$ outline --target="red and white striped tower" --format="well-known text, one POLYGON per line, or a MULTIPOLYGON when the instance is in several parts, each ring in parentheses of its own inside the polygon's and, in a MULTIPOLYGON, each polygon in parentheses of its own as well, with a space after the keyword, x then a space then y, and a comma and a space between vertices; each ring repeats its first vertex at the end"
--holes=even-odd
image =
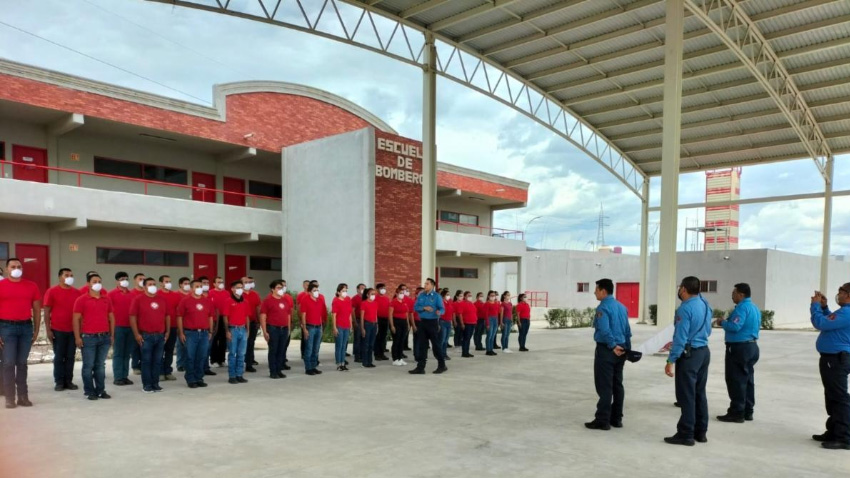
MULTIPOLYGON (((704 250, 737 250, 739 239, 739 205, 706 206, 705 223, 706 229, 705 233, 704 250)), ((706 203, 736 200, 740 198, 740 182, 741 168, 734 168, 726 170, 710 171, 706 172, 706 203)))

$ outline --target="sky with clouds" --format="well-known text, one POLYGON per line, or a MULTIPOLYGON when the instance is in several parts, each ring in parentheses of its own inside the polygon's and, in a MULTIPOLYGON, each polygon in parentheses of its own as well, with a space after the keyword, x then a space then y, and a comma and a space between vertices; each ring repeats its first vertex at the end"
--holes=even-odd
MULTIPOLYGON (((326 90, 356 102, 383 119, 404 136, 421 139, 421 70, 368 51, 320 37, 257 22, 140 0, 0 0, 0 57, 58 71, 198 103, 211 104, 212 85, 231 81, 272 80, 299 83, 326 90)), ((604 207, 606 243, 637 254, 640 241, 640 201, 611 174, 553 132, 507 107, 448 79, 438 78, 438 105, 437 138, 440 161, 531 182, 528 208, 497 213, 496 226, 525 231, 530 247, 587 249, 596 238, 600 206, 604 207)), ((813 255, 820 254, 823 200, 801 201, 741 206, 740 244, 742 248, 772 248, 813 255)), ((748 198, 822 191, 823 183, 813 161, 803 160, 743 168, 741 196, 748 198)), ((835 198, 832 231, 832 254, 850 254, 850 217, 841 213, 850 203, 850 197, 835 198)), ((680 178, 680 202, 685 203, 704 202, 705 173, 692 173, 680 178)), ((702 224, 702 209, 680 210, 678 248, 684 249, 684 227, 702 224)), ((850 189, 850 166, 846 156, 835 161, 835 190, 850 189)), ((658 205, 660 179, 651 179, 651 205, 658 205)), ((656 229, 658 214, 650 214, 650 233, 656 229)))

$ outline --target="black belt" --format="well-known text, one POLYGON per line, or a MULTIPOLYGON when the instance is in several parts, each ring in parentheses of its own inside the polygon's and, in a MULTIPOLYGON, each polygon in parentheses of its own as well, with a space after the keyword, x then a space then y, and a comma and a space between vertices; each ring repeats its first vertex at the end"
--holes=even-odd
POLYGON ((709 346, 705 345, 707 346, 693 347, 691 347, 691 350, 699 350, 707 348, 709 346))
POLYGON ((162 332, 150 332, 140 331, 140 334, 144 336, 153 335, 163 335, 166 333, 162 332))
POLYGON ((192 328, 194 329, 184 329, 184 333, 187 332, 205 332, 203 331, 209 332, 209 330, 205 328, 200 328, 196 329, 192 328))
POLYGON ((281 329, 286 328, 288 328, 288 326, 282 326, 270 325, 269 323, 268 327, 281 328, 281 329))
POLYGON ((97 337, 109 335, 109 332, 101 332, 103 333, 85 334, 81 334, 81 337, 97 337))
POLYGON ((746 343, 756 343, 757 341, 757 339, 754 339, 745 341, 737 342, 726 342, 727 345, 741 344, 746 343))
POLYGON ((850 352, 844 351, 840 352, 834 353, 821 353, 820 355, 823 357, 839 357, 843 354, 850 354, 850 352))
POLYGON ((228 325, 228 328, 234 329, 239 328, 245 328, 245 325, 235 325, 237 326, 232 325, 228 325))
POLYGON ((0 319, 0 324, 12 325, 16 325, 28 323, 32 323, 32 319, 14 320, 0 319))

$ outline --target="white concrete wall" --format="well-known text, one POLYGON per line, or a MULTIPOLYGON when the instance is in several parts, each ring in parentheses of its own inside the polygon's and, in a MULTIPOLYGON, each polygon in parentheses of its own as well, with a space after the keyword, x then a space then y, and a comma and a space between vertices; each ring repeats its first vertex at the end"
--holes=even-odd
POLYGON ((490 279, 490 270, 491 266, 489 258, 484 258, 468 256, 457 257, 449 256, 437 256, 437 267, 451 267, 474 268, 478 269, 478 279, 451 278, 439 277, 438 284, 440 288, 447 287, 454 293, 458 289, 471 291, 473 295, 480 291, 486 293, 491 288, 490 279))
POLYGON ((359 282, 370 283, 374 282, 374 194, 375 142, 373 129, 364 129, 290 147, 283 150, 283 273, 293 288, 304 279, 318 279, 326 298, 331 299, 338 283, 344 282, 352 286, 359 282))
POLYGON ((479 235, 460 232, 453 232, 441 230, 436 232, 436 249, 439 251, 450 251, 455 252, 459 251, 465 254, 474 254, 496 256, 520 256, 525 252, 526 246, 524 241, 479 235))

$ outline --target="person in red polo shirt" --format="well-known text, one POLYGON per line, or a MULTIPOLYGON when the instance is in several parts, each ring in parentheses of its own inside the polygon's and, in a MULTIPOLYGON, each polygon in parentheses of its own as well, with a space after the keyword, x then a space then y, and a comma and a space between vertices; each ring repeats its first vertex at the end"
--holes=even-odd
POLYGON ((47 338, 53 346, 54 355, 53 368, 55 391, 72 390, 77 390, 78 386, 72 383, 76 352, 76 346, 74 338, 72 320, 74 303, 83 293, 74 287, 74 275, 70 268, 62 268, 59 272, 59 284, 47 290, 44 299, 44 321, 47 338))
POLYGON ((390 301, 389 308, 389 316, 393 319, 390 323, 390 329, 393 338, 392 349, 393 366, 403 366, 408 364, 403 359, 403 355, 404 343, 406 340, 409 321, 409 311, 404 294, 404 284, 397 286, 394 298, 390 301))
POLYGON ((354 321, 352 334, 353 336, 353 353, 355 362, 362 362, 362 335, 359 322, 360 312, 360 305, 363 300, 362 294, 366 288, 365 284, 360 283, 357 286, 356 292, 351 299, 354 321))
POLYGON ((205 297, 202 282, 196 279, 190 283, 192 293, 181 301, 176 311, 179 339, 185 347, 185 379, 189 388, 207 387, 204 381, 204 365, 208 363, 208 349, 213 334, 214 322, 217 318, 216 311, 211 299, 205 297))
POLYGON ((455 316, 454 303, 451 299, 450 289, 444 287, 440 292, 443 302, 444 308, 444 312, 440 318, 440 341, 442 353, 445 360, 451 360, 447 353, 449 339, 455 320, 455 316))
POLYGON ((262 301, 259 318, 265 340, 268 344, 268 358, 271 379, 286 378, 282 371, 285 363, 286 343, 288 339, 291 323, 291 315, 294 309, 294 301, 285 291, 285 280, 274 280, 270 284, 271 293, 262 301))
MULTIPOLYGON (((411 296, 409 287, 402 283, 403 291, 405 296, 404 301, 407 306, 408 306, 409 316, 408 318, 409 322, 413 320, 411 316, 415 313, 414 308, 415 300, 411 296)), ((408 351, 412 350, 409 344, 409 337, 412 330, 409 324, 407 334, 403 340, 403 351, 408 351)), ((403 352, 402 359, 408 358, 403 352)))
POLYGON ((157 294, 166 301, 168 315, 171 319, 171 324, 167 340, 165 341, 162 360, 160 380, 177 380, 173 373, 173 360, 177 337, 176 309, 180 302, 185 296, 178 291, 174 291, 171 278, 167 275, 161 275, 159 279, 160 288, 157 294))
POLYGON ((482 336, 485 332, 487 328, 487 318, 485 308, 484 294, 481 292, 477 292, 474 304, 477 314, 477 320, 474 335, 475 351, 484 351, 485 349, 484 344, 482 340, 482 336))
POLYGON ((497 300, 497 292, 493 290, 488 292, 488 299, 484 306, 484 310, 488 320, 487 339, 487 350, 485 355, 490 356, 494 356, 498 354, 494 350, 499 322, 499 318, 501 309, 501 305, 497 300))
MULTIPOLYGON (((177 306, 184 299, 191 296, 192 294, 191 280, 187 277, 181 277, 178 281, 177 293, 180 299, 177 303, 177 306)), ((179 340, 176 340, 176 362, 178 372, 185 372, 185 344, 179 340)), ((175 315, 172 315, 172 331, 174 331, 176 326, 176 306, 175 309, 175 315)), ((174 336, 179 336, 175 332, 174 336)), ((164 371, 166 368, 164 365, 164 371)))
POLYGON ((3 388, 6 400, 6 408, 16 408, 15 398, 17 393, 17 405, 28 407, 33 405, 28 398, 27 372, 28 373, 27 361, 32 345, 38 336, 41 320, 41 294, 34 282, 22 278, 23 270, 21 261, 16 258, 11 258, 6 261, 6 271, 8 278, 0 282, 0 346, 3 356, 3 388))
MULTIPOLYGON (((86 283, 78 290, 81 292, 81 295, 87 295, 89 292, 89 287, 88 282, 91 276, 99 273, 96 271, 87 271, 85 278, 86 283)), ((109 294, 107 290, 104 286, 100 291, 100 295, 105 297, 109 294)))
POLYGON ((358 319, 360 323, 360 327, 362 339, 362 366, 366 368, 375 368, 373 361, 374 353, 374 347, 376 336, 378 316, 376 298, 376 290, 372 288, 366 288, 363 293, 363 300, 360 305, 360 313, 358 319))
POLYGON ((230 298, 226 306, 223 318, 224 325, 227 331, 226 336, 228 343, 228 366, 229 378, 228 383, 235 384, 248 382, 243 377, 245 366, 244 358, 247 346, 247 334, 250 311, 250 305, 244 297, 244 286, 241 281, 231 282, 231 289, 230 298))
POLYGON ((457 303, 459 310, 462 338, 462 357, 469 358, 475 357, 470 352, 470 343, 477 324, 477 311, 475 306, 472 301, 472 295, 470 291, 463 292, 463 299, 457 303))
MULTIPOLYGON (((141 349, 137 342, 134 341, 131 351, 131 365, 134 375, 141 375, 141 349)), ((145 291, 144 283, 147 276, 143 273, 136 273, 133 278, 132 288, 130 291, 134 298, 139 295, 143 295, 145 291)))
POLYGON ((159 384, 162 365, 162 360, 164 345, 170 335, 170 319, 167 302, 157 292, 156 280, 152 278, 146 278, 144 282, 145 292, 135 297, 130 308, 130 322, 135 338, 141 350, 141 362, 143 390, 146 394, 163 391, 159 384))
POLYGON ((302 341, 306 341, 304 360, 306 374, 311 376, 323 373, 317 369, 318 363, 318 356, 322 338, 322 330, 323 324, 328 315, 327 306, 324 299, 319 292, 318 283, 311 283, 308 288, 308 296, 301 303, 301 312, 302 341))
POLYGON ((257 371, 253 366, 258 364, 255 359, 254 349, 255 343, 259 328, 258 320, 260 307, 262 299, 255 289, 256 285, 254 279, 249 276, 244 276, 242 280, 245 292, 244 296, 250 307, 249 324, 249 328, 245 358, 246 366, 245 371, 253 373, 257 371))
POLYGON ((526 346, 526 341, 530 326, 531 308, 527 301, 527 297, 525 293, 518 295, 518 303, 516 307, 519 319, 519 352, 526 352, 530 350, 526 346))
MULTIPOLYGON (((310 285, 312 281, 308 280, 304 280, 302 283, 302 291, 297 294, 295 302, 298 308, 298 312, 297 316, 300 324, 301 313, 302 309, 302 301, 309 296, 308 290, 310 285)), ((305 349, 306 341, 302 339, 300 342, 300 354, 303 361, 305 354, 305 349)))
POLYGON ((101 297, 102 284, 101 277, 94 273, 89 280, 89 294, 80 296, 75 302, 73 312, 73 327, 76 344, 81 350, 83 359, 81 370, 84 394, 89 400, 107 399, 112 398, 105 392, 105 362, 110 346, 114 340, 115 320, 111 300, 107 297, 101 297))
POLYGON ((376 338, 374 347, 375 353, 375 360, 381 361, 390 359, 386 356, 387 348, 387 336, 389 332, 389 324, 390 318, 389 313, 390 299, 387 294, 386 284, 380 283, 375 286, 378 292, 376 300, 378 311, 378 325, 376 338))
POLYGON ((129 289, 130 285, 129 277, 126 272, 120 271, 115 274, 116 288, 107 294, 111 303, 115 321, 113 360, 112 364, 114 385, 119 386, 132 385, 133 381, 128 378, 132 351, 136 347, 133 332, 130 326, 129 314, 131 302, 135 296, 129 289))
MULTIPOLYGON (((209 291, 209 296, 217 310, 218 318, 215 324, 215 330, 213 339, 210 348, 210 355, 209 360, 210 364, 216 364, 220 368, 224 366, 228 349, 227 330, 224 320, 230 302, 231 292, 225 286, 224 280, 220 276, 214 278, 213 289, 209 291)), ((205 375, 215 375, 215 372, 209 371, 209 366, 205 366, 205 375)))
POLYGON ((347 364, 349 363, 345 360, 347 347, 351 330, 351 320, 353 308, 351 300, 348 296, 348 284, 340 283, 337 288, 336 296, 332 302, 332 323, 335 340, 335 360, 338 371, 348 371, 347 364))

